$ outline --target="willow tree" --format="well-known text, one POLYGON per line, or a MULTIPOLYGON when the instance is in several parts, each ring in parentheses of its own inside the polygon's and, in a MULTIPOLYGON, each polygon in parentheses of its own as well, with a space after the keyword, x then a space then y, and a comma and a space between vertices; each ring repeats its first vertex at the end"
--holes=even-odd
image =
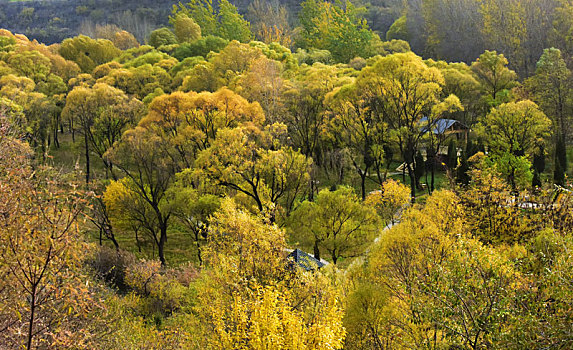
MULTIPOLYGON (((148 107, 148 114, 139 122, 138 126, 125 132, 121 139, 104 156, 130 180, 125 182, 129 195, 137 197, 153 217, 153 224, 150 231, 157 235, 156 241, 161 262, 166 263, 164 252, 168 229, 174 208, 169 204, 173 201, 168 197, 168 190, 173 183, 176 174, 184 169, 193 167, 198 153, 209 148, 220 129, 242 125, 255 128, 263 124, 264 116, 258 103, 251 103, 227 89, 222 89, 214 93, 187 93, 177 92, 170 95, 163 95, 154 99, 148 107)), ((136 201, 117 201, 132 206, 136 201)))
POLYGON ((356 82, 357 87, 368 102, 369 108, 388 125, 390 136, 396 140, 409 176, 411 185, 411 197, 415 199, 417 179, 414 169, 414 159, 426 130, 433 130, 435 124, 439 117, 447 110, 455 108, 460 108, 458 99, 454 96, 446 98, 442 97, 442 89, 445 83, 443 76, 439 69, 427 66, 421 58, 413 53, 400 53, 380 58, 372 65, 362 71, 356 82))

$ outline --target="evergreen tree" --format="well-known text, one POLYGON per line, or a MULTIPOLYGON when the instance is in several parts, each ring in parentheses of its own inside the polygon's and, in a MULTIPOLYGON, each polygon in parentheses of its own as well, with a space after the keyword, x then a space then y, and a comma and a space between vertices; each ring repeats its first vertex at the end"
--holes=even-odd
POLYGON ((534 188, 538 188, 542 186, 541 179, 540 180, 540 175, 537 170, 538 169, 534 169, 533 173, 532 186, 534 188))
POLYGON ((542 146, 541 145, 538 151, 534 156, 533 163, 533 167, 539 175, 540 174, 545 170, 545 160, 544 147, 542 146))
POLYGON ((468 139, 466 143, 466 147, 465 154, 466 155, 468 159, 478 152, 478 145, 477 145, 470 139, 468 139))
POLYGON ((457 149, 455 140, 452 139, 449 144, 448 146, 447 157, 447 168, 451 171, 453 171, 457 166, 457 149))
POLYGON ((542 186, 540 174, 545 170, 546 163, 545 165, 545 156, 544 147, 541 145, 537 153, 534 155, 532 167, 533 167, 533 175, 532 186, 534 189, 542 186))
POLYGON ((554 179, 554 183, 563 186, 565 182, 565 175, 567 168, 567 162, 566 147, 563 138, 559 137, 557 141, 555 153, 555 158, 554 179))

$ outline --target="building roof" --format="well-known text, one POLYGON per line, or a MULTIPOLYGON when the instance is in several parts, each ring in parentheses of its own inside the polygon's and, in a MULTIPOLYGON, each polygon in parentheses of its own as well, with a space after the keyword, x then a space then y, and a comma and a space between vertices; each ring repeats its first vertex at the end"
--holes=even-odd
MULTIPOLYGON (((445 134, 449 129, 458 130, 465 130, 470 129, 466 125, 456 120, 452 119, 439 119, 434 122, 433 129, 433 133, 438 135, 445 134)), ((429 129, 427 124, 428 120, 428 117, 424 117, 419 121, 423 125, 422 131, 425 132, 429 129)))
POLYGON ((311 255, 299 249, 295 249, 287 256, 287 260, 288 259, 292 258, 292 261, 307 271, 309 271, 322 268, 325 264, 311 255))

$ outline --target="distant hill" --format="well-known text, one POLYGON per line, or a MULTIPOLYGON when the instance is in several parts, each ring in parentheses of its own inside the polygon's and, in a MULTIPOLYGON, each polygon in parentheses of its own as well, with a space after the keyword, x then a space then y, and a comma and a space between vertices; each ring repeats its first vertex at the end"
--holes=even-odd
MULTIPOLYGON (((160 27, 168 25, 168 18, 174 5, 180 2, 179 0, 0 0, 0 27, 16 33, 24 34, 30 38, 46 44, 61 42, 64 38, 72 37, 81 33, 89 34, 96 24, 113 24, 132 33, 140 42, 144 42, 151 31, 160 27)), ((355 6, 363 6, 367 9, 364 15, 368 21, 370 28, 384 35, 393 22, 401 11, 400 0, 354 0, 355 6)), ((283 6, 287 9, 291 25, 296 25, 300 4, 305 0, 262 0, 283 6)), ((238 8, 240 13, 247 14, 248 7, 255 0, 230 0, 238 8)), ((217 0, 212 0, 216 7, 217 0)), ((180 1, 186 4, 188 0, 180 1)))
POLYGON ((96 24, 114 24, 133 33, 142 42, 149 31, 167 24, 169 15, 174 4, 179 2, 175 0, 65 0, 37 1, 33 0, 19 1, 0 0, 0 26, 13 32, 25 34, 30 38, 48 44, 59 42, 66 38, 77 35, 80 31, 96 24))

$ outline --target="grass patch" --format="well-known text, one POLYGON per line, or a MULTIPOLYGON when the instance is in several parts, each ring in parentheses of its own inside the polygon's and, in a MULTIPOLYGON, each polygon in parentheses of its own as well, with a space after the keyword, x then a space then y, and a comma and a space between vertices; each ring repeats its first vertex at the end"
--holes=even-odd
MULTIPOLYGON (((168 238, 165 247, 165 258, 169 266, 177 266, 184 263, 191 262, 198 265, 197 250, 194 240, 191 235, 175 228, 170 229, 167 236, 168 238)), ((145 236, 140 233, 139 240, 140 244, 138 248, 134 232, 119 233, 121 232, 115 232, 116 238, 121 249, 133 253, 139 259, 148 259, 146 260, 158 259, 158 253, 157 248, 150 238, 145 236)), ((99 233, 94 230, 88 231, 88 240, 92 242, 99 242, 99 233)), ((112 242, 104 239, 102 244, 113 248, 112 242)))

